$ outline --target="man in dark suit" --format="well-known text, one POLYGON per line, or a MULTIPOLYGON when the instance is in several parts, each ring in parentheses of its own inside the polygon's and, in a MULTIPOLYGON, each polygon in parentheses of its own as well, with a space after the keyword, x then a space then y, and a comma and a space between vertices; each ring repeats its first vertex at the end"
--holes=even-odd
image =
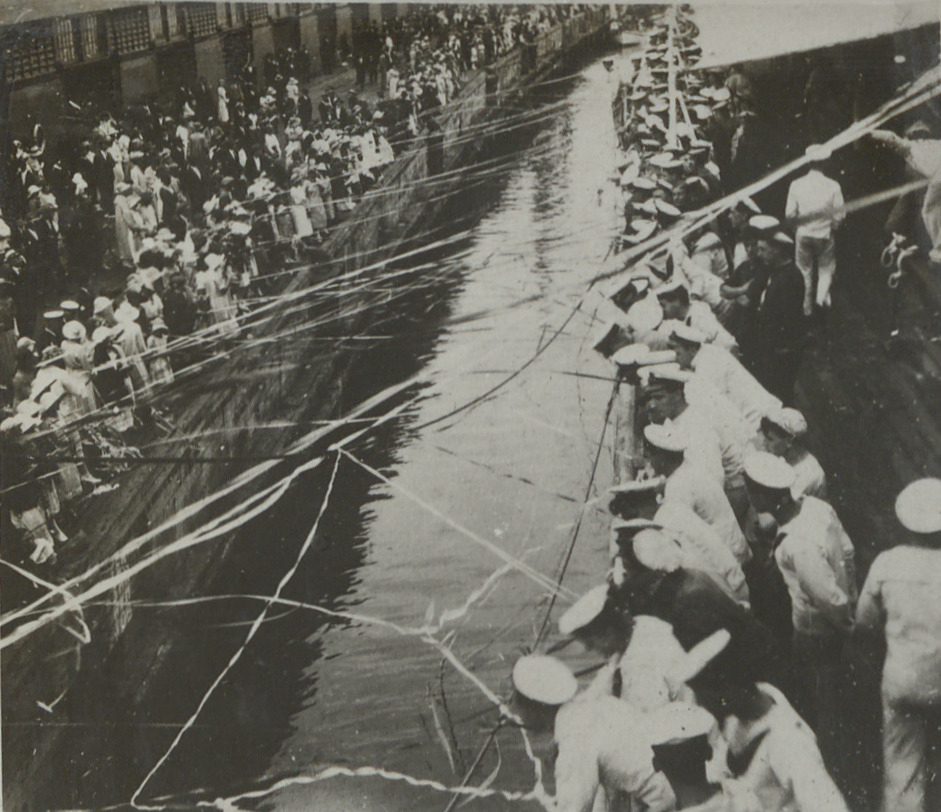
POLYGON ((760 298, 757 316, 757 349, 756 376, 766 389, 787 405, 793 402, 794 386, 808 337, 808 321, 803 311, 804 280, 793 260, 794 250, 793 240, 782 232, 761 234, 757 243, 758 258, 768 269, 769 275, 767 284, 760 298))

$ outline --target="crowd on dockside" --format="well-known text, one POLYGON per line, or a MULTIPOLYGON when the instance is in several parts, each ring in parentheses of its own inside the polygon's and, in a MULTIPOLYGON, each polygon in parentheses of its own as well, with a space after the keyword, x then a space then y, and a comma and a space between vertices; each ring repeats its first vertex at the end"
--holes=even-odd
POLYGON ((53 563, 78 511, 72 509, 140 456, 134 444, 138 431, 154 423, 168 429, 173 419, 150 405, 150 394, 172 382, 181 370, 248 337, 243 326, 256 303, 276 294, 292 266, 321 260, 330 230, 349 215, 395 157, 424 148, 423 135, 435 126, 435 113, 451 102, 467 72, 484 66, 578 11, 578 7, 449 6, 415 5, 373 31, 357 26, 352 58, 362 83, 371 72, 373 38, 385 65, 377 104, 369 104, 354 89, 343 99, 331 88, 315 101, 302 83, 310 74, 310 57, 302 50, 282 49, 266 57, 261 87, 250 62, 214 89, 202 78, 166 97, 111 111, 93 103, 68 102, 74 122, 55 143, 38 124, 27 138, 13 140, 7 150, 0 230, 0 436, 4 447, 2 500, 6 550, 20 549, 35 564, 53 563))
MULTIPOLYGON (((558 654, 526 654, 513 669, 519 708, 554 720, 556 807, 563 812, 609 809, 763 812, 846 812, 848 805, 832 775, 858 754, 857 723, 847 715, 845 646, 862 641, 886 643, 883 677, 883 800, 885 812, 933 810, 929 785, 937 775, 938 704, 941 695, 941 479, 919 479, 900 491, 894 508, 907 542, 878 555, 864 580, 857 577, 855 546, 828 499, 827 474, 805 444, 809 424, 794 406, 795 381, 814 318, 830 306, 834 231, 842 225, 844 206, 840 185, 826 174, 827 149, 808 145, 809 168, 791 181, 785 210, 774 216, 744 197, 728 212, 657 251, 631 258, 609 281, 597 312, 603 323, 595 345, 633 396, 631 418, 642 452, 621 464, 622 475, 610 494, 610 566, 603 580, 558 617, 560 639, 551 652, 575 641, 606 660, 588 686, 581 686, 558 654)), ((727 178, 746 151, 753 90, 739 73, 717 82, 687 69, 700 58, 690 18, 681 15, 674 30, 666 20, 653 31, 613 104, 621 142, 617 179, 626 221, 616 250, 630 250, 739 186, 727 178), (669 60, 678 58, 677 101, 693 114, 670 132, 669 60)))

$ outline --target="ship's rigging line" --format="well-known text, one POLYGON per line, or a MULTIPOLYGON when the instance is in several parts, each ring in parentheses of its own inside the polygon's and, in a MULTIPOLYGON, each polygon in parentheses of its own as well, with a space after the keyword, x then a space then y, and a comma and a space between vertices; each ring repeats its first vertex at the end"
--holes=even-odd
MULTIPOLYGON (((617 397, 620 382, 615 381, 606 408, 601 431, 591 469, 589 479, 569 543, 566 548, 556 580, 556 584, 561 587, 578 538, 594 483, 608 425, 611 412, 617 397)), ((555 604, 555 596, 558 592, 553 592, 535 641, 534 648, 538 648, 548 627, 550 617, 555 604)))

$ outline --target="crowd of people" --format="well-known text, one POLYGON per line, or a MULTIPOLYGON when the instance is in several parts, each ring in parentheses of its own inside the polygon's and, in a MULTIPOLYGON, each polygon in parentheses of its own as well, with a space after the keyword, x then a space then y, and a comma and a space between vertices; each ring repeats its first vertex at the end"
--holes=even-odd
MULTIPOLYGON (((657 811, 844 812, 849 808, 832 775, 859 748, 844 693, 846 645, 883 636, 887 648, 883 676, 883 810, 932 810, 928 785, 937 773, 937 705, 941 690, 941 615, 936 598, 941 582, 941 479, 916 480, 899 493, 895 512, 909 542, 879 554, 861 586, 857 577, 855 546, 829 501, 825 470, 806 447, 807 421, 793 405, 795 380, 812 313, 829 303, 828 253, 844 212, 840 188, 820 170, 829 155, 820 145, 810 145, 810 169, 792 182, 783 221, 743 197, 729 213, 640 258, 630 254, 623 273, 614 277, 599 311, 609 317, 595 345, 633 395, 632 431, 643 451, 620 460, 621 481, 611 489, 610 566, 603 580, 559 617, 556 650, 574 640, 606 660, 585 690, 558 657, 534 653, 518 661, 513 676, 521 708, 554 717, 556 804, 564 812, 625 808, 657 811)), ((745 114, 749 101, 740 84, 712 84, 682 70, 699 56, 688 18, 680 17, 674 36, 667 21, 655 28, 631 78, 623 84, 614 105, 621 143, 618 180, 627 223, 617 248, 628 251, 724 194, 735 192, 716 159, 722 130, 712 123, 731 106, 733 123, 745 114), (671 102, 693 111, 689 121, 671 132, 667 115, 671 102), (676 52, 681 75, 675 95, 668 88, 668 60, 676 52)))
MULTIPOLYGON (((136 432, 154 421, 166 423, 167 417, 149 404, 149 394, 173 381, 180 369, 245 337, 242 325, 255 300, 275 294, 288 266, 317 258, 331 228, 346 216, 398 154, 410 149, 434 122, 431 113, 452 99, 465 72, 482 65, 575 10, 418 5, 383 25, 381 48, 389 64, 385 97, 373 107, 352 90, 344 100, 330 89, 315 103, 302 83, 310 72, 309 55, 290 47, 271 54, 264 62, 266 86, 258 86, 250 60, 233 79, 213 87, 202 77, 164 98, 134 104, 117 111, 70 102, 75 121, 67 136, 52 144, 38 124, 28 137, 11 142, 0 218, 0 441, 4 446, 3 511, 22 540, 24 553, 36 564, 51 562, 67 536, 56 518, 70 515, 70 506, 134 460, 136 432)), ((363 32, 358 26, 354 43, 358 67, 366 57, 363 32)))

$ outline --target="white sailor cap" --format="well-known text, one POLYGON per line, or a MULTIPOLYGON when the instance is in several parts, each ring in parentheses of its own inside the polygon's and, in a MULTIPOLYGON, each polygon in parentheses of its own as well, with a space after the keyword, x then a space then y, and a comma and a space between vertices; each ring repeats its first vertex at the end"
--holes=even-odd
POLYGON ((682 214, 681 210, 673 204, 658 198, 655 198, 654 202, 658 214, 671 218, 679 218, 682 214))
POLYGON ((827 146, 819 144, 811 144, 805 149, 805 154, 808 159, 813 162, 824 161, 828 159, 832 156, 832 150, 827 146))
POLYGON ((772 241, 785 248, 789 248, 794 246, 794 239, 784 232, 779 230, 772 235, 772 241))
POLYGON ((513 684, 517 692, 529 700, 552 706, 562 705, 572 699, 577 691, 577 681, 569 668, 558 659, 549 655, 530 654, 522 657, 515 663, 512 674, 513 684))
POLYGON ((560 633, 567 636, 571 635, 587 626, 601 615, 607 604, 608 584, 601 584, 591 589, 578 599, 560 618, 558 622, 558 628, 560 633))
POLYGON ((799 438, 805 435, 808 429, 807 422, 802 413, 796 409, 788 407, 783 407, 767 413, 762 416, 762 422, 766 421, 777 427, 789 435, 795 438, 799 438))
POLYGON ((663 425, 651 423, 644 428, 644 439, 651 446, 660 450, 676 454, 682 454, 687 446, 687 438, 680 432, 663 425))
POLYGON ((611 525, 611 529, 616 532, 624 531, 630 533, 636 533, 642 530, 653 529, 657 530, 662 529, 662 525, 655 521, 643 518, 633 518, 629 519, 615 518, 611 525))
POLYGON ((659 383, 674 386, 681 386, 692 379, 690 373, 681 369, 678 363, 671 362, 643 366, 638 371, 638 376, 643 386, 648 387, 659 383))
MULTIPOLYGON (((720 87, 714 89, 711 95, 715 101, 727 101, 731 99, 731 91, 726 87, 720 87)), ((705 96, 705 87, 703 90, 705 96)))
POLYGON ((682 554, 678 543, 672 538, 661 530, 655 529, 644 529, 635 534, 632 541, 632 547, 634 556, 640 564, 649 569, 666 572, 675 572, 682 564, 682 554))
POLYGON ((672 702, 655 709, 647 715, 645 722, 650 742, 653 746, 676 744, 703 736, 708 736, 717 726, 716 719, 707 711, 701 707, 680 702, 672 702))
POLYGON ((743 467, 746 477, 757 485, 773 490, 790 490, 795 480, 795 473, 793 469, 784 459, 766 452, 755 451, 746 455, 743 461, 743 467))
POLYGON ((722 241, 718 234, 713 231, 708 231, 696 241, 696 251, 707 251, 711 248, 717 248, 722 245, 722 241))
POLYGON ((649 163, 654 166, 661 169, 675 169, 682 166, 682 162, 674 157, 672 153, 668 152, 661 152, 650 157, 649 163))
POLYGON ((780 226, 780 221, 775 217, 765 214, 756 214, 749 219, 748 223, 749 227, 757 231, 764 232, 776 229, 780 226))
POLYGON ((644 479, 629 480, 609 487, 609 492, 618 495, 632 495, 647 496, 657 491, 662 487, 666 480, 664 476, 657 476, 644 479))
POLYGON ((649 363, 648 359, 651 354, 651 350, 646 344, 640 343, 634 343, 621 348, 611 356, 611 360, 619 366, 638 366, 644 364, 649 363))
POLYGON ((647 191, 652 191, 657 188, 657 184, 655 180, 644 176, 636 176, 631 182, 632 186, 637 189, 647 191))
POLYGON ((707 343, 707 336, 700 330, 692 326, 680 321, 675 321, 671 334, 671 338, 692 344, 701 345, 707 343))
POLYGON ((634 209, 654 217, 657 215, 658 211, 657 205, 654 199, 651 198, 642 202, 632 204, 634 209))
POLYGON ((898 519, 905 528, 914 533, 927 534, 941 532, 941 479, 931 478, 924 478, 911 483, 902 490, 896 499, 895 508, 898 519))

